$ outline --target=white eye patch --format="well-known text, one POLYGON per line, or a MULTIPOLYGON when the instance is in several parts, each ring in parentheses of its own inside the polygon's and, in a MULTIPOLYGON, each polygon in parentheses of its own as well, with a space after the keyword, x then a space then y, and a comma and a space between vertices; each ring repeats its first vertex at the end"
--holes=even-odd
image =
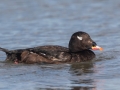
POLYGON ((78 36, 76 37, 80 40, 84 39, 82 37, 78 36))

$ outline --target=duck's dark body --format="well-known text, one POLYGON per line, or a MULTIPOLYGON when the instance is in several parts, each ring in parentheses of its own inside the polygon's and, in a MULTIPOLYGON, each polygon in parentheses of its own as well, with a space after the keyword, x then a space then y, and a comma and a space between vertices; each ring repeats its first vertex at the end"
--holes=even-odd
POLYGON ((9 50, 2 48, 0 48, 1 50, 5 52, 7 56, 6 60, 17 61, 17 62, 26 63, 59 63, 74 62, 78 62, 92 60, 95 56, 95 54, 90 50, 89 50, 91 46, 97 45, 96 44, 96 43, 92 41, 92 40, 88 34, 84 32, 77 32, 73 34, 70 40, 69 44, 69 48, 64 47, 60 46, 54 45, 41 46, 32 48, 22 49, 13 50, 9 50), (82 40, 80 40, 80 38, 81 37, 84 39, 82 40), (79 37, 77 36, 81 36, 80 37, 79 37))
POLYGON ((7 57, 6 60, 15 61, 22 63, 63 63, 70 62, 68 63, 76 62, 87 61, 92 59, 96 56, 95 55, 91 50, 87 50, 81 51, 75 53, 69 52, 69 49, 65 47, 59 46, 41 46, 37 47, 24 49, 11 50, 6 52, 7 57))

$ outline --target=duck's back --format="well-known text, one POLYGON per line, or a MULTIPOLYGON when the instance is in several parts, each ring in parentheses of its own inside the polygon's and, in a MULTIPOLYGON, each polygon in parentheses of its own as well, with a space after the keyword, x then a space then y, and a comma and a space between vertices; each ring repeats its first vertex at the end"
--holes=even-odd
POLYGON ((33 49, 37 51, 40 51, 38 50, 43 51, 48 51, 46 52, 55 51, 68 51, 68 48, 62 46, 54 45, 45 45, 47 46, 42 46, 34 47, 33 49))

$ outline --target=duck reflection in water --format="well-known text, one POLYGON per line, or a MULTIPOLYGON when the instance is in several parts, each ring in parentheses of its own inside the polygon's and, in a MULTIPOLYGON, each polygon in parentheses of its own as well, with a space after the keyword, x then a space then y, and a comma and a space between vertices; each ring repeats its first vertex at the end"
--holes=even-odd
POLYGON ((80 63, 75 63, 71 64, 70 71, 71 74, 73 78, 73 81, 71 77, 71 79, 72 83, 76 85, 74 86, 73 86, 71 90, 96 90, 95 82, 94 78, 91 78, 94 76, 92 76, 95 71, 94 70, 94 63, 92 62, 84 62, 80 63))

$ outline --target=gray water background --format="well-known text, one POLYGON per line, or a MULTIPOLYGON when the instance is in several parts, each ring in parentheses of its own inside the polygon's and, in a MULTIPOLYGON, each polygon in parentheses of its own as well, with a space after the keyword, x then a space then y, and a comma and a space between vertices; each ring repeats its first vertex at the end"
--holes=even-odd
POLYGON ((61 64, 57 65, 53 64, 44 65, 40 65, 32 64, 34 65, 22 64, 4 63, 6 56, 4 52, 0 52, 0 90, 119 90, 120 88, 120 0, 0 0, 0 47, 6 48, 11 50, 14 49, 33 47, 37 46, 46 45, 59 45, 63 46, 68 47, 68 43, 71 36, 74 32, 79 31, 83 31, 89 33, 92 39, 100 46, 104 48, 104 51, 94 51, 96 54, 96 58, 91 62, 82 63, 66 64, 61 64))

